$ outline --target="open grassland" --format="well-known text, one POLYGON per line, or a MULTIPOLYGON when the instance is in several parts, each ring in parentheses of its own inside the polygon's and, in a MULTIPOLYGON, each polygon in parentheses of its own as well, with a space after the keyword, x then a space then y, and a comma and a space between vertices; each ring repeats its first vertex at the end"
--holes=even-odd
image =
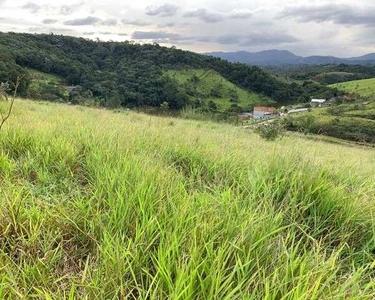
POLYGON ((348 147, 307 140, 292 134, 277 142, 265 142, 249 131, 227 125, 149 116, 129 112, 117 113, 101 110, 39 102, 17 101, 14 114, 0 137, 0 195, 1 199, 0 222, 0 298, 5 299, 320 299, 374 299, 375 221, 373 217, 375 193, 375 151, 367 148, 348 147))
POLYGON ((222 109, 227 109, 234 103, 244 108, 262 104, 263 105, 275 103, 274 101, 268 97, 253 92, 249 92, 235 85, 213 70, 193 69, 187 69, 183 70, 170 70, 166 73, 176 80, 181 84, 184 84, 191 80, 195 75, 199 80, 196 84, 196 89, 198 93, 202 95, 202 97, 208 101, 212 100, 222 109), (236 92, 238 96, 238 101, 234 102, 230 102, 232 90, 236 92), (212 96, 211 94, 213 90, 221 96, 212 96))
POLYGON ((367 79, 351 81, 335 84, 329 86, 333 88, 337 88, 340 90, 351 93, 354 93, 364 97, 374 97, 375 95, 375 78, 370 78, 372 79, 367 79))

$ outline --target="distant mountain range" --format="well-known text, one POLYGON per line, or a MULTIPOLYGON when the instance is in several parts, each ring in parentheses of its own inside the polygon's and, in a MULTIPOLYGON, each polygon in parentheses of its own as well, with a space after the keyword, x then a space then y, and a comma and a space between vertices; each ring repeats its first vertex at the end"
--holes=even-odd
POLYGON ((330 56, 313 56, 305 57, 296 55, 289 51, 283 50, 266 50, 268 51, 255 52, 255 53, 243 51, 235 52, 215 52, 203 53, 206 55, 222 58, 230 62, 238 62, 252 65, 265 66, 269 66, 273 65, 277 66, 300 65, 309 65, 332 64, 360 64, 362 65, 375 64, 375 53, 373 53, 358 57, 345 58, 341 58, 330 56))

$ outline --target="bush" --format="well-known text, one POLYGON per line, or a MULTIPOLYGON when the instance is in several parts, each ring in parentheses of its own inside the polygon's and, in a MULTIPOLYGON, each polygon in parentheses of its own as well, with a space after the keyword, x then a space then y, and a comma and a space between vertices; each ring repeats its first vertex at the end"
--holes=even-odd
POLYGON ((110 97, 106 100, 106 103, 105 103, 108 108, 119 108, 121 105, 122 104, 121 99, 118 95, 114 95, 110 97))
POLYGON ((273 141, 281 137, 285 134, 285 129, 283 125, 280 122, 276 121, 272 121, 260 124, 256 127, 254 131, 259 134, 262 138, 269 141, 273 141))

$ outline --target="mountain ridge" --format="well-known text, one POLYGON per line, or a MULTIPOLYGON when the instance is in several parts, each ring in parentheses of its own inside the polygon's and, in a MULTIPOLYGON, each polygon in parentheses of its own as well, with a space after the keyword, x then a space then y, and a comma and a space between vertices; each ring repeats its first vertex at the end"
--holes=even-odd
POLYGON ((270 50, 266 50, 258 52, 236 51, 238 52, 212 52, 202 53, 205 55, 216 57, 235 63, 237 62, 252 65, 264 66, 271 65, 281 66, 296 65, 309 65, 332 64, 361 64, 359 65, 375 64, 375 53, 370 53, 362 56, 345 58, 341 58, 333 56, 324 56, 316 55, 307 57, 296 55, 290 51, 286 50, 281 50, 274 49, 270 50))

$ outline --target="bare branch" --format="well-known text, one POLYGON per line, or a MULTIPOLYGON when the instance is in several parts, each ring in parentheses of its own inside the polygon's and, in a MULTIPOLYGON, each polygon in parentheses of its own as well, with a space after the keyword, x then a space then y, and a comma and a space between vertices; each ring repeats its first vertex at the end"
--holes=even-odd
MULTIPOLYGON (((9 118, 12 112, 16 96, 17 96, 18 89, 21 81, 24 76, 19 76, 21 77, 17 77, 13 94, 10 100, 11 102, 7 113, 5 116, 2 112, 1 114, 0 129, 1 132, 3 126, 5 123, 9 118)), ((7 101, 8 99, 8 97, 5 93, 4 97, 7 101)))

